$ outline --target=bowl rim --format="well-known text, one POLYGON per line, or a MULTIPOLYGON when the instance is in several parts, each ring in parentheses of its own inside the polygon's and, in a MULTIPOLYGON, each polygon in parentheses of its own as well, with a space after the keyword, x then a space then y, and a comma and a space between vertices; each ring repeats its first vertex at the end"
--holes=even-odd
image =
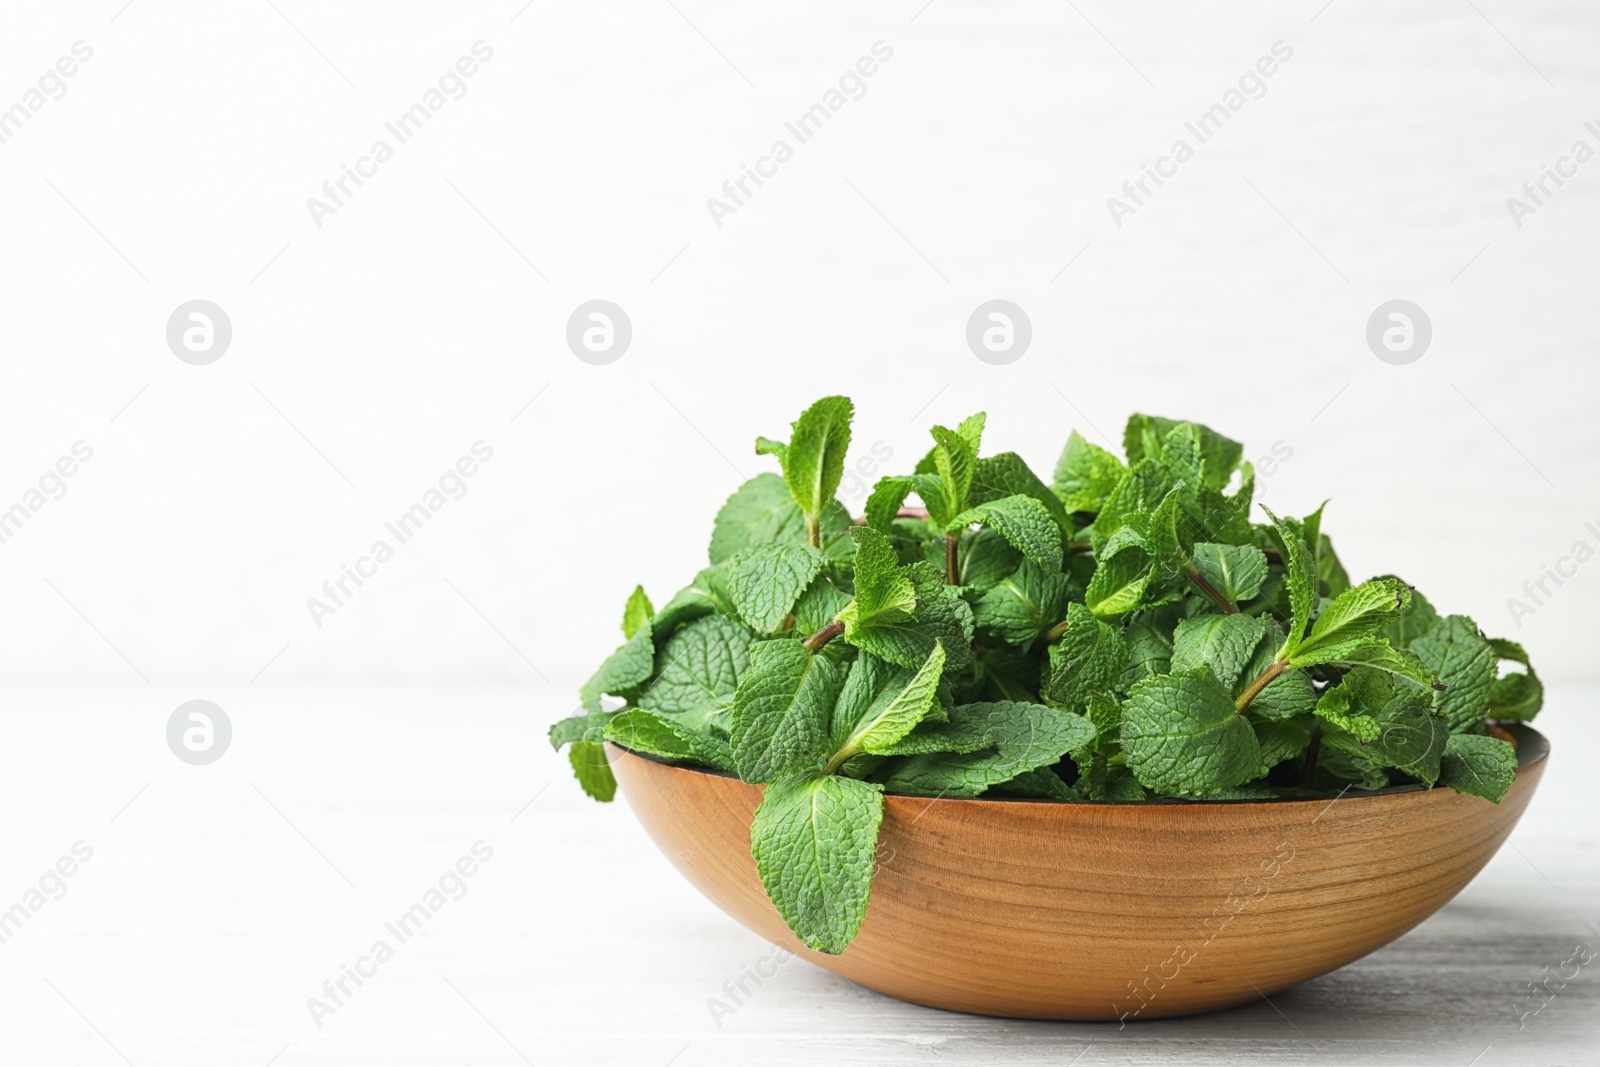
MULTIPOLYGON (((1432 788, 1414 783, 1367 791, 1348 788, 1335 796, 1304 798, 1244 798, 1210 799, 1160 798, 1151 800, 1131 801, 1055 800, 1038 798, 983 795, 971 797, 884 792, 885 798, 902 798, 912 801, 963 803, 979 802, 1059 808, 1112 807, 1123 808, 1160 807, 1210 808, 1245 806, 1276 807, 1326 805, 1336 801, 1415 793, 1432 793, 1432 788)), ((1551 748, 1549 738, 1527 723, 1507 721, 1494 723, 1514 736, 1518 772, 1547 760, 1551 748)), ((635 757, 675 770, 728 780, 747 785, 736 774, 672 761, 632 749, 608 739, 605 744, 635 757)))

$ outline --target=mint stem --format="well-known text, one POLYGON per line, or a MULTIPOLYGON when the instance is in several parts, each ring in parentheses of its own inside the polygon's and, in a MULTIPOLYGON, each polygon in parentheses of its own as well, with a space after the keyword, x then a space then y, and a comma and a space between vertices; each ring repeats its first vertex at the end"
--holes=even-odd
POLYGON ((806 528, 807 544, 811 547, 820 547, 820 525, 819 520, 816 516, 806 515, 806 528))
POLYGON ((1236 711, 1242 713, 1265 688, 1275 679, 1288 672, 1291 668, 1287 660, 1280 658, 1271 663, 1244 691, 1235 701, 1236 711))
POLYGON ((956 534, 947 533, 945 548, 947 575, 947 582, 951 585, 961 585, 958 565, 958 553, 959 539, 956 534))
POLYGON ((1190 567, 1185 570, 1186 577, 1203 593, 1216 604, 1223 614, 1238 614, 1240 608, 1213 586, 1209 582, 1197 569, 1190 567))
POLYGON ((1319 755, 1322 736, 1321 723, 1317 722, 1315 726, 1304 759, 1299 783, 1301 788, 1306 789, 1312 788, 1316 763, 1319 755))
POLYGON ((1059 642, 1068 630, 1068 622, 1063 620, 1050 628, 1035 644, 1035 650, 1059 642))
POLYGON ((803 641, 803 646, 808 652, 817 653, 832 640, 843 633, 845 628, 843 623, 836 620, 830 622, 803 641))

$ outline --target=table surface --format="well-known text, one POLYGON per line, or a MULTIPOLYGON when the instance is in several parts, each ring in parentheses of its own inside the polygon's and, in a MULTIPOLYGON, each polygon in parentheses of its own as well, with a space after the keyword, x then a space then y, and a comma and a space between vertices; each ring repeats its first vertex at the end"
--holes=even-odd
POLYGON ((251 689, 213 695, 234 726, 230 750, 211 766, 186 766, 166 749, 162 726, 185 694, 113 689, 11 689, 4 746, 12 757, 0 805, 8 846, 0 860, 0 910, 19 902, 28 913, 0 946, 0 1001, 6 1005, 4 1062, 96 1064, 620 1064, 1082 1064, 1182 1063, 1502 1065, 1600 1064, 1600 962, 1584 968, 1534 1016, 1527 984, 1560 967, 1581 941, 1600 949, 1600 834, 1593 817, 1600 686, 1554 686, 1542 726, 1554 750, 1542 788, 1510 843, 1451 905, 1396 943, 1340 971, 1250 1006, 1213 1015, 1132 1025, 1024 1022, 972 1017, 903 1004, 865 991, 801 961, 790 962, 731 1015, 714 1017, 708 1002, 771 948, 700 897, 652 846, 624 803, 603 807, 582 797, 542 734, 569 707, 565 693, 545 688, 251 689), (387 928, 420 901, 432 916, 404 941, 387 928), (64 878, 47 873, 75 847, 93 853, 64 878), (332 996, 322 988, 357 966, 369 976, 332 996), (379 939, 393 954, 362 963, 379 939))

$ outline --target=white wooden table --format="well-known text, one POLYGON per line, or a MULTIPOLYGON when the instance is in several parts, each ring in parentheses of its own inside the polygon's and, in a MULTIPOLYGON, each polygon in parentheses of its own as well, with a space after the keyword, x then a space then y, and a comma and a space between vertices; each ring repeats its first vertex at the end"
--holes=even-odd
POLYGON ((1554 739, 1550 772, 1513 842, 1451 906, 1399 942, 1348 968, 1255 1005, 1210 1016, 1133 1025, 1032 1023, 970 1017, 896 1003, 794 960, 729 1017, 714 1020, 707 1001, 771 949, 702 899, 648 842, 624 803, 605 808, 583 798, 543 739, 545 725, 571 706, 565 692, 538 688, 335 691, 268 687, 206 694, 230 712, 235 734, 229 753, 208 768, 183 765, 166 749, 161 729, 173 707, 196 694, 133 689, 9 691, 0 809, 7 845, 0 857, 0 909, 22 901, 44 872, 81 839, 94 853, 0 945, 0 1062, 23 1064, 523 1064, 663 1066, 774 1064, 1427 1064, 1448 1067, 1600 1063, 1600 960, 1587 967, 1519 1031, 1514 1009, 1531 1007, 1526 984, 1559 967, 1580 940, 1599 948, 1600 834, 1595 817, 1599 686, 1555 686, 1542 728, 1554 739), (439 909, 403 944, 387 929, 481 840, 494 854, 439 897, 439 909), (335 1003, 322 991, 384 939, 394 956, 359 964, 370 975, 335 1003), (308 997, 334 1008, 314 1023, 308 997))

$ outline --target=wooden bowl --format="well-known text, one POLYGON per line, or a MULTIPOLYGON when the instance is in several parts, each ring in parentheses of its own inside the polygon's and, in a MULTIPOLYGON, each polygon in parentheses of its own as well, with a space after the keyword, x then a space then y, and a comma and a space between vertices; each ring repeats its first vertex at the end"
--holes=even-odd
POLYGON ((1509 794, 1497 805, 1443 788, 1404 787, 1329 801, 1079 803, 887 796, 871 899, 858 937, 840 957, 811 952, 795 939, 763 891, 750 850, 749 827, 762 790, 730 776, 665 764, 611 744, 607 748, 617 780, 646 830, 685 876, 724 911, 766 939, 865 987, 918 1004, 985 1015, 1078 1020, 1141 1019, 1209 1011, 1242 1004, 1343 966, 1398 938, 1446 904, 1487 864, 1520 818, 1542 775, 1550 745, 1538 731, 1515 726, 1520 768, 1509 794))

